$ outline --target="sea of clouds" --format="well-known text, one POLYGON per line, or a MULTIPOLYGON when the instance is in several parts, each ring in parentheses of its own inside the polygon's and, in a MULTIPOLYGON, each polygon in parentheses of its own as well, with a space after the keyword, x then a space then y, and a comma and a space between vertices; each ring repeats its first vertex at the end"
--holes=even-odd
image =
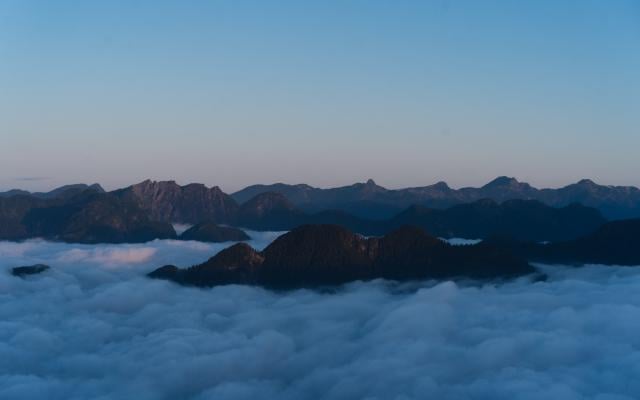
MULTIPOLYGON (((549 281, 533 283, 526 279, 500 284, 425 282, 402 284, 380 281, 353 284, 328 292, 301 290, 279 293, 249 286, 229 286, 206 289, 180 287, 169 282, 147 279, 144 274, 166 263, 189 266, 205 260, 226 245, 161 240, 139 245, 74 245, 37 241, 18 243, 0 242, 0 399, 382 399, 586 399, 613 400, 640 398, 640 268, 588 267, 578 269, 540 266, 550 275, 549 281), (51 265, 53 270, 23 279, 9 275, 10 267, 41 262, 51 265)), ((279 234, 252 232, 254 247, 263 248, 279 234)))

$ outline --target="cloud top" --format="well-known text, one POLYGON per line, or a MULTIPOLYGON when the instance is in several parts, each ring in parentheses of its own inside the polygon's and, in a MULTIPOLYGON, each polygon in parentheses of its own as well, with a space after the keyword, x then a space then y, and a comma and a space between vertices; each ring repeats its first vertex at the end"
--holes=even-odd
MULTIPOLYGON (((634 268, 588 267, 580 269, 540 266, 551 276, 548 282, 514 281, 503 285, 444 282, 398 284, 382 281, 352 284, 331 292, 308 291, 274 292, 247 286, 227 286, 204 290, 177 286, 168 282, 147 279, 142 275, 165 261, 186 265, 204 260, 223 246, 161 241, 138 245, 82 246, 34 241, 22 243, 0 243, 0 399, 274 399, 412 399, 435 398, 458 399, 632 399, 640 396, 640 296, 640 271, 634 268), (54 270, 21 280, 6 273, 11 266, 48 260, 54 270)), ((265 236, 253 245, 263 246, 272 238, 265 236)))

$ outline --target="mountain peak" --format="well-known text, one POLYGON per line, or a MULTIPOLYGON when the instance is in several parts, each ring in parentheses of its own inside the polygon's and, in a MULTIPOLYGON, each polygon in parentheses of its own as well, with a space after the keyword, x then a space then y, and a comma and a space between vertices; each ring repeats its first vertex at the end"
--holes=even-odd
POLYGON ((432 185, 433 188, 440 190, 449 190, 450 188, 448 184, 444 181, 440 181, 432 185))
POLYGON ((582 179, 576 184, 580 185, 585 186, 597 186, 597 185, 593 180, 584 178, 586 179, 582 179))
POLYGON ((371 178, 367 180, 366 183, 367 186, 377 186, 376 182, 372 179, 371 178))
POLYGON ((500 176, 491 181, 484 186, 484 188, 497 187, 512 186, 520 183, 515 177, 500 176))

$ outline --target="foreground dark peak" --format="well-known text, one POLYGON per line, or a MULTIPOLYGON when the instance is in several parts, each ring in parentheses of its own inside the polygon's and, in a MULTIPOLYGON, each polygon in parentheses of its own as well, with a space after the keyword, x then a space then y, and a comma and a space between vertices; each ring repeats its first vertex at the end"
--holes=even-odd
POLYGON ((451 246, 415 227, 403 227, 382 238, 365 238, 339 226, 331 225, 305 225, 281 236, 260 253, 245 244, 237 244, 224 250, 204 263, 187 269, 180 269, 174 266, 165 266, 151 273, 151 277, 171 280, 183 284, 199 286, 210 286, 234 283, 258 284, 273 287, 297 287, 338 284, 353 281, 379 278, 400 279, 411 279, 463 277, 491 279, 507 278, 535 272, 525 261, 490 245, 457 247, 451 246))

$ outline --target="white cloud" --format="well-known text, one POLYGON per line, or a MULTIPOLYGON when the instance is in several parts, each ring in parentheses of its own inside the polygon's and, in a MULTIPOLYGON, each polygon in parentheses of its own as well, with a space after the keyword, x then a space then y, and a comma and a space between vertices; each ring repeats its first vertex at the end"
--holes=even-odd
POLYGON ((157 250, 151 247, 129 248, 120 248, 113 246, 107 248, 81 249, 75 248, 64 252, 59 255, 56 261, 62 263, 87 262, 103 264, 110 266, 126 264, 127 265, 144 263, 150 260, 155 254, 157 250))
MULTIPOLYGON (((82 246, 34 241, 20 244, 0 243, 0 399, 273 399, 427 399, 631 399, 640 397, 640 296, 640 269, 593 266, 579 269, 542 266, 552 277, 546 282, 530 283, 524 279, 497 286, 431 282, 396 284, 381 281, 351 284, 333 293, 308 291, 274 292, 247 286, 225 286, 206 290, 180 287, 169 282, 146 279, 143 274, 169 261, 184 266, 204 260, 224 246, 191 242, 157 241, 139 245, 82 246), (53 270, 23 280, 7 274, 11 266, 48 261, 53 270), (63 258, 74 251, 83 257, 63 258)), ((273 238, 265 233, 252 243, 261 248, 273 238)))
POLYGON ((450 239, 444 238, 440 239, 450 244, 455 246, 462 245, 473 245, 478 243, 482 241, 481 239, 474 239, 454 238, 448 238, 450 239))

